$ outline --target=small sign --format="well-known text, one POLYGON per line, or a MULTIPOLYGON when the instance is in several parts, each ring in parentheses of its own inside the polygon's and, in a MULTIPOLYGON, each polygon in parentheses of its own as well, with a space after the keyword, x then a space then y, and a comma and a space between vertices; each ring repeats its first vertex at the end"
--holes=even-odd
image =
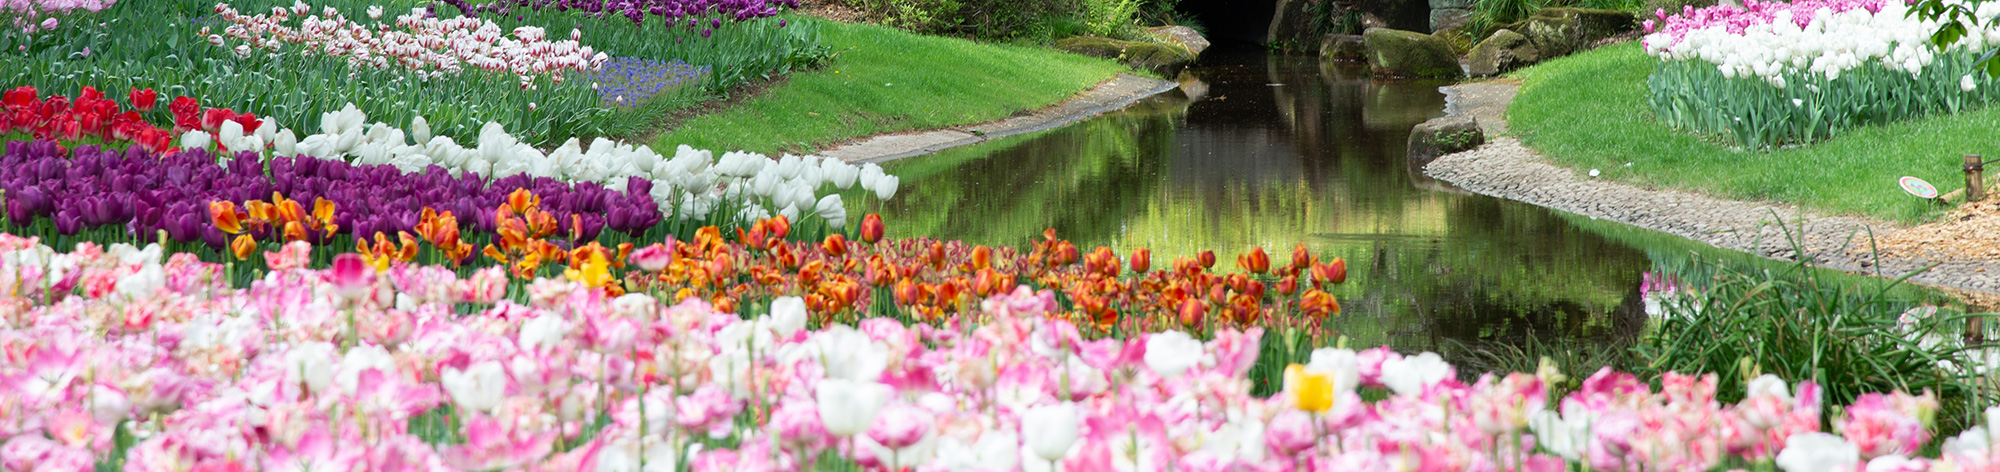
POLYGON ((1935 186, 1924 180, 1913 176, 1904 176, 1899 179, 1899 183, 1902 189, 1911 194, 1920 198, 1929 199, 1933 199, 1938 196, 1938 192, 1935 186))

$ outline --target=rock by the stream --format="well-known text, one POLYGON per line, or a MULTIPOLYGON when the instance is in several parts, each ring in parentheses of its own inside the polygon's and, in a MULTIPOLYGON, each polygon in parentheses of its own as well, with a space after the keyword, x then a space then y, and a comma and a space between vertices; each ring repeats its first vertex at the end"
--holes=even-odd
POLYGON ((1468 115, 1450 115, 1429 120, 1419 124, 1412 129, 1409 136, 1407 158, 1411 164, 1420 168, 1440 156, 1473 149, 1485 143, 1485 135, 1474 118, 1468 115))
POLYGON ((1322 58, 1326 60, 1350 62, 1359 62, 1367 60, 1367 47, 1362 35, 1328 34, 1323 37, 1319 51, 1322 58))
POLYGON ((1430 9, 1429 21, 1432 32, 1441 31, 1456 28, 1465 24, 1473 15, 1474 0, 1428 0, 1428 5, 1430 9))
POLYGON ((1469 51, 1467 58, 1467 67, 1469 75, 1477 77, 1490 76, 1534 64, 1542 59, 1541 53, 1526 36, 1506 29, 1501 29, 1477 44, 1469 51))
POLYGON ((1636 16, 1629 12, 1619 10, 1555 7, 1541 9, 1535 15, 1508 28, 1525 36, 1535 47, 1544 59, 1563 56, 1577 51, 1598 40, 1632 30, 1638 25, 1636 16))
POLYGON ((1148 33, 1160 38, 1165 41, 1178 46, 1188 51, 1191 56, 1198 56, 1211 45, 1210 41, 1194 29, 1184 26, 1173 25, 1175 26, 1166 26, 1147 28, 1148 33))
POLYGON ((1464 74, 1456 56, 1448 44, 1441 39, 1427 34, 1383 28, 1372 28, 1364 31, 1363 38, 1368 50, 1368 61, 1374 73, 1379 76, 1396 77, 1423 77, 1456 78, 1464 74))
POLYGON ((1194 61, 1194 54, 1178 46, 1148 42, 1128 41, 1088 36, 1061 39, 1056 44, 1057 48, 1074 53, 1089 56, 1118 60, 1131 67, 1149 70, 1166 77, 1176 76, 1188 63, 1194 61))

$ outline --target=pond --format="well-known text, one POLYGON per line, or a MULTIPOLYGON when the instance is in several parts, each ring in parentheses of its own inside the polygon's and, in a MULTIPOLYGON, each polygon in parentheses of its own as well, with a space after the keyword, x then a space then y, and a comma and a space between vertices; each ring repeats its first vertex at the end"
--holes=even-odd
POLYGON ((1261 245, 1276 260, 1288 261, 1292 246, 1302 241, 1316 256, 1347 258, 1351 278, 1335 291, 1346 312, 1329 324, 1360 346, 1387 344, 1403 349, 1455 350, 1457 346, 1554 338, 1607 341, 1634 336, 1647 324, 1641 285, 1648 272, 1674 275, 1697 253, 1732 259, 1686 240, 1505 200, 1470 194, 1426 177, 1404 159, 1411 127, 1444 111, 1443 81, 1372 81, 1364 66, 1321 62, 1315 58, 1238 54, 1207 57, 1189 72, 1202 83, 1148 99, 1130 108, 1066 127, 890 163, 885 167, 904 178, 904 190, 883 212, 892 236, 929 236, 992 245, 1025 246, 1049 227, 1087 252, 1100 244, 1124 254, 1134 247, 1152 248, 1156 267, 1212 248, 1228 268, 1235 255, 1261 245))

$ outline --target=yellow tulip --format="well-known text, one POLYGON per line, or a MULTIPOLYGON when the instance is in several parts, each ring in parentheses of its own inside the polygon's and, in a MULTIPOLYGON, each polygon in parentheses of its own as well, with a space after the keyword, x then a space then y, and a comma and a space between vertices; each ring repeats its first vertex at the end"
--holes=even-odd
POLYGON ((580 282, 592 288, 600 288, 612 282, 612 276, 608 273, 609 262, 601 252, 592 251, 588 257, 587 261, 581 264, 581 269, 568 269, 565 274, 571 280, 580 282))
POLYGON ((1300 410, 1318 413, 1328 410, 1334 401, 1333 380, 1330 374, 1305 371, 1304 366, 1292 363, 1285 371, 1285 382, 1287 391, 1292 395, 1295 403, 1300 410))

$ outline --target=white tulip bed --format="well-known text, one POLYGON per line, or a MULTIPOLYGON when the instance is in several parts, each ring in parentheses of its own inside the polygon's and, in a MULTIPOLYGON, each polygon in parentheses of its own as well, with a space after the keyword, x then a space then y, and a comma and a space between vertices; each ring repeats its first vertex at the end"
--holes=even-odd
POLYGON ((1992 22, 2000 13, 2000 3, 1979 3, 1972 18, 1961 18, 1967 37, 1942 52, 1929 42, 1940 23, 1911 14, 1911 6, 1897 0, 1805 0, 1788 3, 1749 1, 1741 8, 1722 6, 1686 10, 1674 15, 1658 10, 1656 20, 1646 20, 1645 51, 1662 62, 1647 82, 1652 107, 1662 121, 1677 128, 1721 135, 1748 149, 1810 144, 1859 126, 1892 122, 1914 117, 1958 112, 1982 106, 1998 98, 1992 78, 1978 71, 1975 64, 1984 51, 2000 45, 2000 30, 1992 22))

